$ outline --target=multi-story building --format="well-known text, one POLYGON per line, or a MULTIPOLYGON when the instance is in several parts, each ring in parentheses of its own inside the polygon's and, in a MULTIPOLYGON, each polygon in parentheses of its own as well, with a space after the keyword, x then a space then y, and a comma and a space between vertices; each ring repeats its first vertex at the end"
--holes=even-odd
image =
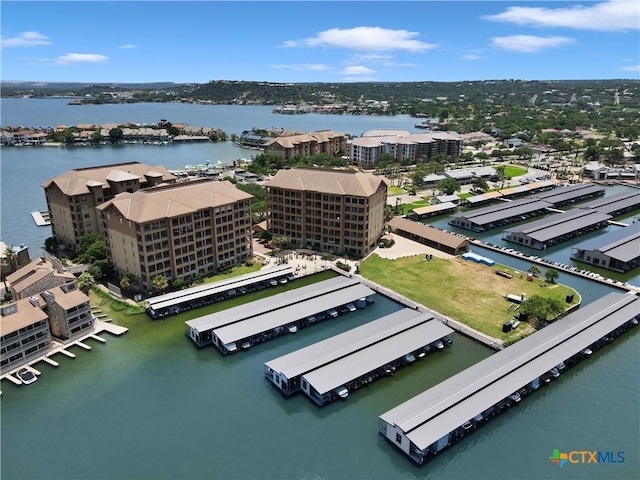
POLYGON ((8 289, 11 293, 14 300, 24 299, 40 293, 46 290, 71 283, 75 284, 76 280, 75 276, 71 273, 64 270, 60 260, 52 256, 50 261, 40 258, 33 261, 6 277, 8 289))
POLYGON ((309 156, 324 153, 328 153, 332 155, 339 155, 346 151, 346 136, 341 133, 327 130, 295 135, 282 136, 269 140, 262 144, 265 154, 276 155, 288 159, 296 155, 309 156))
POLYGON ((206 179, 160 186, 121 194, 97 207, 100 218, 100 228, 107 241, 109 258, 119 275, 128 274, 139 280, 143 287, 150 288, 154 276, 163 275, 169 280, 177 279, 190 280, 245 261, 252 258, 250 209, 252 196, 238 189, 229 182, 206 179))
POLYGON ((47 351, 51 346, 52 342, 48 316, 40 307, 38 298, 32 297, 7 304, 0 307, 0 373, 4 374, 19 365, 23 364, 47 351))
POLYGON ((53 236, 58 243, 74 249, 79 245, 80 237, 85 234, 99 231, 97 214, 95 207, 123 192, 131 192, 165 183, 173 183, 178 179, 161 166, 150 166, 137 162, 129 162, 92 167, 74 169, 47 181, 43 185, 51 221, 53 236))
POLYGON ((385 211, 387 195, 387 186, 384 180, 372 175, 360 172, 313 168, 296 168, 287 170, 281 170, 265 184, 268 216, 268 231, 275 235, 285 235, 290 237, 293 244, 301 248, 309 248, 314 250, 348 254, 354 257, 363 257, 375 248, 384 231, 385 211))
POLYGON ((451 161, 455 161, 461 152, 463 140, 456 132, 410 133, 404 130, 371 130, 349 143, 349 153, 350 161, 362 168, 369 169, 373 168, 380 155, 385 154, 391 155, 397 161, 408 160, 413 164, 420 162, 429 162, 438 154, 445 154, 451 161))
POLYGON ((90 309, 89 297, 84 293, 78 289, 75 282, 50 289, 41 293, 40 296, 44 301, 44 309, 48 315, 50 322, 51 333, 56 337, 63 339, 68 339, 77 334, 85 332, 94 327, 94 319, 90 309))

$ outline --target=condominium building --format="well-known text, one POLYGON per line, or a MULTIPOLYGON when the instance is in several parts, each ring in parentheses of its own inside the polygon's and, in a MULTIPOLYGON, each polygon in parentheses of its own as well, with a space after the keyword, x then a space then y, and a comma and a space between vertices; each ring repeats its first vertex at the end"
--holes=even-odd
POLYGON ((76 282, 76 278, 72 273, 65 271, 60 261, 53 256, 50 261, 43 258, 39 258, 31 262, 10 275, 6 276, 7 287, 14 300, 25 299, 49 289, 76 282))
POLYGON ((294 245, 302 248, 348 254, 354 257, 363 257, 375 248, 384 231, 385 211, 387 195, 387 185, 381 178, 357 171, 346 171, 305 167, 279 171, 273 178, 265 184, 268 216, 268 231, 275 235, 285 235, 290 237, 294 245))
POLYGON ((23 364, 47 351, 51 346, 52 341, 48 316, 39 306, 39 299, 34 297, 20 300, 4 305, 0 309, 0 373, 3 374, 17 366, 23 364))
POLYGON ((352 163, 362 168, 369 169, 373 168, 380 155, 385 154, 391 155, 397 161, 408 160, 413 164, 420 162, 429 162, 438 154, 445 154, 451 161, 455 161, 461 152, 463 140, 456 132, 410 133, 404 130, 383 130, 371 130, 349 143, 349 156, 352 163))
POLYGON ((153 276, 164 275, 168 280, 181 279, 188 281, 200 276, 213 273, 252 258, 250 209, 252 196, 238 189, 229 182, 206 179, 172 184, 122 193, 98 206, 101 230, 107 242, 109 258, 119 275, 131 274, 143 287, 151 288, 153 276))
POLYGON ((132 193, 139 190, 165 183, 173 183, 178 179, 161 166, 150 166, 137 162, 129 162, 92 167, 73 169, 43 183, 54 238, 58 243, 74 250, 79 244, 80 237, 85 234, 99 231, 97 214, 95 207, 123 192, 132 193))
POLYGON ((76 282, 67 284, 43 292, 39 295, 44 301, 43 307, 48 315, 50 322, 51 333, 56 337, 63 339, 68 339, 75 335, 86 331, 94 327, 94 319, 90 309, 89 297, 77 288, 76 282))
POLYGON ((342 133, 327 130, 303 134, 299 134, 286 136, 281 136, 267 141, 262 144, 265 154, 276 155, 288 159, 296 155, 308 156, 323 153, 328 153, 332 155, 339 155, 346 152, 346 136, 342 133))

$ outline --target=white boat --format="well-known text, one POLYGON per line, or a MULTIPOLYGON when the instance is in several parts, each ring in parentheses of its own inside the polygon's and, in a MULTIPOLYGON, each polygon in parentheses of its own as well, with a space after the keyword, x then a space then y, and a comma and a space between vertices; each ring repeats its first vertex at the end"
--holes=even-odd
POLYGON ((356 301, 355 306, 360 309, 362 309, 366 307, 367 306, 367 302, 366 297, 362 297, 356 301))
POLYGON ((232 353, 237 351, 237 346, 235 342, 231 342, 229 343, 224 345, 224 347, 227 351, 228 353, 232 353))
POLYGON ((296 325, 289 325, 288 324, 287 329, 289 332, 290 333, 296 333, 298 329, 296 325))
POLYGON ((332 309, 327 310, 327 315, 331 318, 335 318, 339 315, 338 314, 337 310, 332 308, 332 309))
POLYGON ((242 345, 241 345, 243 349, 249 349, 251 347, 251 343, 247 341, 248 342, 243 342, 242 345))
POLYGON ((582 349, 582 353, 587 356, 592 354, 592 350, 588 348, 587 348, 583 350, 582 349))
POLYGON ((414 355, 411 353, 409 353, 405 355, 404 358, 407 363, 411 363, 415 361, 416 360, 414 355))
POLYGON ((440 340, 435 340, 437 341, 433 342, 433 346, 437 349, 443 349, 444 347, 444 345, 442 341, 440 340))
POLYGON ((318 320, 317 319, 315 316, 311 315, 312 316, 307 317, 307 321, 310 323, 314 323, 318 320))
POLYGON ((519 393, 517 392, 514 393, 510 395, 510 399, 516 402, 516 403, 521 401, 521 397, 519 393))
POLYGON ((355 311, 356 310, 356 306, 355 308, 354 304, 350 303, 346 305, 346 308, 351 312, 355 311))
POLYGON ((419 359, 423 358, 426 354, 427 353, 423 351, 419 353, 418 356, 419 359))
POLYGON ((339 397, 344 399, 348 397, 349 393, 347 389, 343 386, 341 387, 339 387, 334 390, 335 392, 339 397))
POLYGON ((21 368, 16 374, 18 378, 23 384, 28 385, 33 383, 37 381, 37 378, 35 374, 29 370, 25 368, 21 368))

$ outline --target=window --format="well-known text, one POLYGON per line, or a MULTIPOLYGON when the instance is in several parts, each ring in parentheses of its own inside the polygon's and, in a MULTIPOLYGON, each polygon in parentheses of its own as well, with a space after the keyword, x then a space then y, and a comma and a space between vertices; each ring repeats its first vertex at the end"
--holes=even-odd
POLYGON ((398 433, 396 433, 396 442, 400 444, 402 443, 402 438, 400 434, 398 433))

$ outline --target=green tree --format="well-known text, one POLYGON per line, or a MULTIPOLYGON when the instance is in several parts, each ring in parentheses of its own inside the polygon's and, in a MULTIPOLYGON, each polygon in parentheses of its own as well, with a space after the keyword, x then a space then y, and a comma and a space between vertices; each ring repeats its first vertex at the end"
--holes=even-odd
POLYGON ((121 279, 120 280, 120 287, 122 290, 126 290, 130 288, 131 284, 131 280, 129 275, 123 275, 121 279))
POLYGON ((107 248, 106 241, 100 233, 87 233, 80 238, 79 245, 77 251, 76 261, 80 263, 93 263, 99 260, 103 260, 107 259, 107 248))
POLYGON ((167 278, 163 275, 157 275, 152 278, 152 291, 155 293, 161 293, 165 291, 169 286, 169 284, 167 278))
POLYGON ((271 243, 278 248, 283 249, 287 248, 291 245, 292 239, 290 236, 284 235, 274 235, 272 238, 271 243))
POLYGON ((559 272, 555 269, 551 268, 546 271, 545 276, 546 280, 550 283, 555 283, 555 282, 559 277, 559 272))
POLYGON ((479 177, 473 182, 473 187, 474 189, 479 190, 483 192, 487 191, 489 187, 488 186, 487 182, 483 179, 479 177))
POLYGON ((521 304, 519 311, 528 315, 528 320, 532 326, 537 329, 543 327, 545 322, 556 317, 564 312, 564 307, 561 302, 555 299, 548 298, 538 295, 534 295, 521 304))
POLYGON ((451 195, 455 192, 461 189, 460 185, 458 181, 452 178, 448 178, 440 181, 437 185, 438 190, 442 191, 445 195, 451 195))
POLYGON ((93 275, 87 270, 81 274, 78 278, 78 288, 83 292, 88 295, 89 292, 95 283, 95 279, 93 275))
POLYGON ((537 277, 541 272, 539 268, 535 265, 533 265, 527 270, 535 277, 537 277))
POLYGON ((122 141, 124 137, 124 133, 122 129, 118 127, 114 128, 112 128, 109 132, 109 138, 110 142, 114 143, 118 143, 122 141))

